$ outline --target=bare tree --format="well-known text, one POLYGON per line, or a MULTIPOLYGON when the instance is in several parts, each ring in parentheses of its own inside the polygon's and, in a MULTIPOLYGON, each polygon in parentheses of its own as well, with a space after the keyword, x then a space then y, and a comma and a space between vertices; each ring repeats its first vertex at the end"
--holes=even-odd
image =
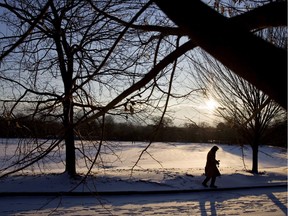
POLYGON ((172 69, 169 65, 194 46, 191 42, 179 42, 179 35, 167 33, 170 31, 169 22, 150 2, 86 1, 37 1, 32 4, 28 1, 15 1, 11 0, 0 4, 2 11, 0 19, 7 30, 1 32, 1 47, 3 55, 1 55, 1 103, 3 110, 3 116, 7 119, 16 119, 18 113, 25 111, 25 115, 31 116, 32 119, 51 119, 62 122, 63 126, 57 135, 58 140, 41 145, 41 149, 29 142, 29 146, 35 146, 16 162, 17 166, 5 167, 2 171, 6 171, 5 175, 25 168, 45 157, 64 143, 66 155, 65 164, 65 170, 71 176, 76 175, 76 155, 78 151, 90 162, 91 168, 100 152, 102 143, 96 144, 97 154, 91 157, 75 145, 75 137, 82 137, 77 128, 86 123, 100 119, 104 129, 105 114, 125 116, 140 113, 144 109, 160 110, 167 106, 175 76, 176 62, 172 69))
MULTIPOLYGON (((202 52, 201 58, 193 60, 195 68, 199 73, 200 86, 206 89, 208 94, 215 98, 221 106, 217 108, 217 113, 227 121, 233 127, 237 128, 244 140, 251 145, 253 154, 252 169, 252 173, 258 173, 258 149, 263 140, 266 130, 275 121, 279 118, 286 118, 286 112, 266 94, 259 87, 255 82, 250 83, 239 76, 246 77, 242 72, 246 73, 247 71, 237 72, 240 76, 234 73, 230 69, 234 69, 239 66, 232 67, 225 63, 228 58, 223 61, 217 57, 217 54, 211 54, 219 60, 227 66, 225 66, 211 56, 206 53, 202 52), (196 62, 202 62, 199 64, 196 62)), ((229 18, 239 24, 237 20, 242 16, 243 21, 254 17, 253 21, 245 25, 241 24, 241 26, 253 31, 258 40, 263 40, 264 44, 268 42, 273 45, 275 49, 281 49, 285 50, 286 44, 285 28, 279 27, 279 23, 283 22, 282 13, 276 15, 275 19, 270 20, 270 25, 268 25, 268 21, 264 23, 256 17, 262 17, 263 13, 267 16, 268 11, 272 12, 276 10, 281 11, 279 7, 278 3, 265 4, 261 7, 256 3, 252 1, 242 2, 242 6, 254 5, 255 9, 247 12, 241 15, 237 15, 244 12, 235 6, 235 2, 231 4, 220 3, 220 1, 215 1, 214 7, 220 10, 223 15, 225 11, 234 17, 229 18)), ((274 64, 267 68, 265 73, 261 68, 261 73, 269 74, 271 79, 278 79, 279 68, 271 68, 274 64), (270 73, 276 70, 275 76, 270 73)), ((258 56, 254 58, 250 57, 253 62, 247 63, 258 65, 257 60, 258 56)), ((243 51, 239 59, 244 60, 248 56, 243 51)), ((237 38, 245 43, 251 44, 243 38, 237 38)), ((283 89, 278 92, 278 96, 282 95, 283 89)), ((270 56, 268 62, 276 56, 270 56)), ((282 87, 285 87, 285 80, 282 87)), ((254 69, 255 74, 258 69, 254 69)), ((262 78, 258 78, 262 83, 262 78)), ((278 100, 270 94, 272 98, 278 100)), ((261 62, 265 61, 261 58, 261 62)), ((250 46, 247 51, 251 49, 250 46)), ((278 61, 277 57, 275 60, 278 61)))
POLYGON ((219 105, 216 111, 217 114, 230 124, 230 126, 237 129, 244 141, 248 143, 252 148, 253 155, 252 166, 252 173, 258 173, 258 147, 263 143, 266 131, 277 119, 286 117, 286 113, 283 108, 272 100, 267 95, 257 88, 232 72, 210 56, 208 56, 203 53, 203 57, 205 58, 207 64, 204 64, 196 66, 199 73, 199 79, 201 86, 205 85, 207 92, 210 96, 218 101, 219 105))

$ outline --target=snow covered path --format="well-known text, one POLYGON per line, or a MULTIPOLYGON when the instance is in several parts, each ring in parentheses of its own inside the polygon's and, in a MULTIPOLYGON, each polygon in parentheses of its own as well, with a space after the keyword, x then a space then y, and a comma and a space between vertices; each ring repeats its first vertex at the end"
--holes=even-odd
MULTIPOLYGON (((182 143, 156 143, 149 148, 149 154, 145 154, 132 173, 131 168, 135 163, 141 151, 148 143, 138 143, 121 142, 110 144, 116 146, 112 155, 108 147, 102 154, 102 162, 99 166, 94 168, 90 176, 80 184, 81 179, 70 179, 63 171, 63 163, 52 160, 48 160, 22 172, 0 179, 0 215, 4 216, 37 215, 43 216, 50 215, 72 216, 111 215, 184 215, 203 216, 218 215, 287 216, 287 149, 268 146, 261 146, 259 150, 259 175, 254 175, 245 169, 251 167, 251 148, 244 146, 244 148, 234 145, 218 145, 220 149, 217 153, 217 159, 220 159, 220 171, 222 175, 215 183, 220 187, 215 191, 202 191, 203 187, 200 183, 205 179, 203 175, 207 152, 212 148, 212 144, 182 143), (122 193, 136 191, 140 192, 159 191, 166 192, 170 190, 183 191, 191 190, 195 192, 187 193, 175 193, 122 195, 80 196, 26 196, 1 196, 7 193, 33 193, 84 192, 122 193), (245 161, 242 156, 244 152, 245 161), (243 188, 237 190, 232 188, 243 188)), ((13 157, 17 144, 10 143, 0 146, 0 167, 10 162, 8 159, 13 157), (1 151, 7 154, 1 155, 1 151)), ((85 164, 80 160, 77 165, 79 170, 85 170, 85 164)))
POLYGON ((139 195, 119 196, 109 196, 93 197, 89 196, 73 197, 66 196, 57 198, 53 197, 0 197, 0 203, 1 215, 5 216, 36 215, 63 215, 67 216, 84 215, 191 215, 195 216, 216 215, 242 215, 283 216, 287 215, 287 187, 274 187, 272 188, 264 188, 240 190, 222 191, 208 191, 192 193, 178 194, 139 195))

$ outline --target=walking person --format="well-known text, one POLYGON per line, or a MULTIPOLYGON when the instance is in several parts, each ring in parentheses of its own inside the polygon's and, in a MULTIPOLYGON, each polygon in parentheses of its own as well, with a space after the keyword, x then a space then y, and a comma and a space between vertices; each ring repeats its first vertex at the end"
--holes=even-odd
POLYGON ((205 169, 205 174, 206 178, 205 179, 202 183, 203 186, 208 187, 207 182, 211 179, 210 187, 213 188, 217 188, 216 184, 215 186, 216 177, 221 175, 217 167, 217 165, 219 165, 220 160, 216 160, 216 152, 219 148, 217 146, 213 146, 210 151, 209 151, 207 155, 207 159, 205 169))

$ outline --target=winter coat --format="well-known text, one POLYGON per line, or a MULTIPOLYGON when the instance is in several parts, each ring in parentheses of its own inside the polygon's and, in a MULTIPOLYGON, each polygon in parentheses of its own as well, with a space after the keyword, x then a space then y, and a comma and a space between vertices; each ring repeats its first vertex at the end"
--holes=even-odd
POLYGON ((217 148, 219 147, 215 146, 208 152, 207 156, 207 160, 205 168, 205 175, 208 177, 216 177, 221 175, 217 167, 217 166, 219 163, 216 159, 216 151, 219 149, 217 148))

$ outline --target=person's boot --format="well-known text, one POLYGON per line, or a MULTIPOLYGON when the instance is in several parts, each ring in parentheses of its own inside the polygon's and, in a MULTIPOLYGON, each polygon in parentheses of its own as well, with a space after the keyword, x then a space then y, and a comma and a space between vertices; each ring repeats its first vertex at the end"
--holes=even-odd
POLYGON ((202 182, 202 184, 204 187, 208 187, 208 185, 204 182, 202 182))
POLYGON ((217 177, 212 177, 211 183, 210 184, 210 188, 217 188, 216 184, 215 186, 216 178, 217 177))
POLYGON ((208 177, 206 177, 202 183, 202 184, 204 187, 208 187, 207 182, 211 179, 208 177))

